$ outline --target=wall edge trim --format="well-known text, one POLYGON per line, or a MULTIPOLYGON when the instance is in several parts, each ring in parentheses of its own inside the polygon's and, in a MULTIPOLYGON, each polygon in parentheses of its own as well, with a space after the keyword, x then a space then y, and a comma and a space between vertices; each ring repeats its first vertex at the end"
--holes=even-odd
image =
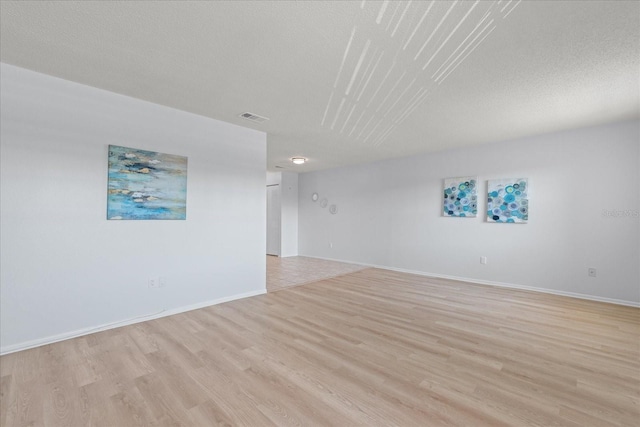
POLYGON ((266 288, 260 290, 247 292, 179 307, 161 311, 156 313, 149 314, 97 326, 84 328, 36 339, 23 342, 16 344, 0 347, 0 356, 42 346, 95 333, 143 322, 212 306, 240 299, 266 294, 266 288))
POLYGON ((473 284, 488 286, 494 286, 536 292, 544 293, 593 301, 640 308, 640 302, 615 299, 585 294, 571 292, 567 292, 550 289, 534 287, 503 282, 499 282, 456 276, 446 275, 421 271, 367 263, 308 255, 300 255, 305 257, 352 264, 356 264, 369 267, 418 275, 422 276, 438 278, 461 281, 473 284))

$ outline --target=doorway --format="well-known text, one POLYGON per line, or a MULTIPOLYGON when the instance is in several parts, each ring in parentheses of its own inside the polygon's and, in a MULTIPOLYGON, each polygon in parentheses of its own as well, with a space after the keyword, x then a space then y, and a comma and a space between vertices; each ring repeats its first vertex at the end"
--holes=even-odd
POLYGON ((279 184, 267 185, 267 225, 266 254, 269 255, 280 256, 281 248, 281 211, 280 188, 279 184))

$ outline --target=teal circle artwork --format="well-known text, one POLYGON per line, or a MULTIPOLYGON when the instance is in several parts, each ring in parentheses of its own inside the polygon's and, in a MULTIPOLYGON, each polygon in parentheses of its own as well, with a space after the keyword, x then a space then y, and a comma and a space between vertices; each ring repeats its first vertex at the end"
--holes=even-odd
POLYGON ((449 178, 444 180, 443 203, 443 216, 456 217, 477 217, 477 177, 458 177, 456 178, 449 178))
POLYGON ((509 179, 489 180, 487 194, 487 221, 501 223, 524 223, 528 222, 529 201, 528 198, 528 178, 518 178, 516 179, 509 179))

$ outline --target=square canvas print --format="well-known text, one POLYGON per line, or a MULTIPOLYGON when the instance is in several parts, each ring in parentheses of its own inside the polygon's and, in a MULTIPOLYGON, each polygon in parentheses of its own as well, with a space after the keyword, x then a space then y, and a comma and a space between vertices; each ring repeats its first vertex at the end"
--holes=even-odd
POLYGON ((488 180, 488 187, 487 212, 487 221, 501 223, 526 223, 528 220, 529 201, 528 196, 528 178, 518 178, 516 179, 510 179, 488 180))
POLYGON ((187 157, 118 146, 109 145, 107 219, 112 220, 186 220, 187 157))
POLYGON ((477 217, 477 177, 457 177, 444 179, 443 216, 456 217, 477 217))

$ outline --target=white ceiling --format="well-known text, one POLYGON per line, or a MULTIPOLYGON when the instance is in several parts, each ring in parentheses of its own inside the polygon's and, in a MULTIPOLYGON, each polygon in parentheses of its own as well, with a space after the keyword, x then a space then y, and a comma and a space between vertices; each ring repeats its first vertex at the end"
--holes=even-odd
POLYGON ((357 1, 339 1, 79 2, 1 2, 1 58, 3 62, 175 108, 268 132, 268 169, 306 171, 484 143, 640 117, 640 3, 636 1, 357 1), (258 125, 237 116, 248 111, 271 119, 258 125), (295 155, 309 158, 307 165, 294 166, 287 160, 295 155))

